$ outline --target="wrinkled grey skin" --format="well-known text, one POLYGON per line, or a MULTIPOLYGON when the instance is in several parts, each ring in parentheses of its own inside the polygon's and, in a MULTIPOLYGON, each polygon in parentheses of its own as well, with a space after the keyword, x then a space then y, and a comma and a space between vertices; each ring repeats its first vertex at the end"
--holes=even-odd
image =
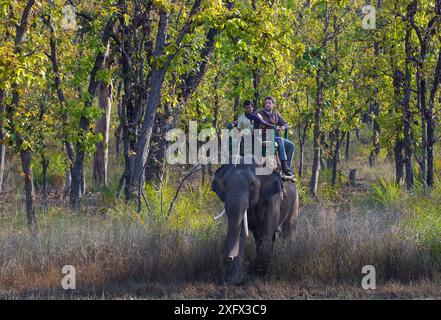
POLYGON ((235 166, 231 164, 222 166, 216 172, 212 184, 212 189, 224 203, 228 222, 226 261, 227 268, 225 280, 229 284, 240 284, 244 276, 243 262, 244 258, 245 236, 243 221, 244 212, 247 211, 249 229, 253 234, 256 243, 257 255, 259 269, 266 271, 270 258, 276 232, 280 226, 284 238, 294 239, 299 211, 299 197, 295 183, 288 181, 283 181, 278 173, 274 172, 270 175, 259 176, 255 174, 256 164, 239 164, 235 166))

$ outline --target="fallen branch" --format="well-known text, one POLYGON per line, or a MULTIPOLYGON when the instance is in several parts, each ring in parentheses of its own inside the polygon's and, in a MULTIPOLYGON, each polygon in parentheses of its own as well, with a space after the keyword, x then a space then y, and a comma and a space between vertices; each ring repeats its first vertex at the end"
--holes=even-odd
POLYGON ((193 174, 198 171, 202 170, 204 167, 204 166, 200 164, 196 164, 190 171, 181 181, 171 202, 167 215, 167 219, 170 219, 170 215, 174 204, 178 196, 178 194, 183 185, 183 184, 185 181, 187 179, 193 174))

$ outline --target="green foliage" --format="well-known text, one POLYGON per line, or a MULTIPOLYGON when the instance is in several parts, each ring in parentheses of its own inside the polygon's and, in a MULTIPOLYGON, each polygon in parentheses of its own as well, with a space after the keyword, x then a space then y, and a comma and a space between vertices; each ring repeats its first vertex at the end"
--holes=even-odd
MULTIPOLYGON (((62 153, 51 152, 47 154, 48 167, 47 176, 49 185, 57 184, 61 181, 64 181, 65 171, 67 168, 65 161, 65 155, 62 153)), ((37 158, 33 158, 33 171, 34 181, 37 185, 41 185, 43 181, 43 175, 42 168, 41 159, 37 158)))
POLYGON ((401 187, 394 182, 387 181, 380 177, 377 182, 372 184, 370 198, 372 202, 382 207, 393 207, 399 204, 403 199, 404 193, 401 187))
POLYGON ((206 183, 198 186, 186 185, 181 190, 170 214, 170 218, 167 216, 170 205, 176 191, 176 186, 166 179, 162 183, 148 184, 144 190, 143 209, 140 214, 136 213, 136 206, 133 204, 117 204, 115 210, 111 210, 112 214, 122 215, 121 218, 135 223, 146 224, 152 224, 166 227, 191 234, 196 234, 216 227, 212 218, 218 210, 217 198, 210 188, 210 183, 206 183))
MULTIPOLYGON (((396 70, 404 71, 406 60, 403 37, 409 22, 396 15, 406 15, 407 2, 403 0, 384 3, 378 12, 377 30, 363 30, 359 11, 366 1, 311 1, 310 5, 297 1, 254 1, 255 7, 248 1, 237 1, 230 11, 222 0, 205 1, 199 11, 191 19, 189 2, 156 0, 152 2, 149 30, 133 28, 137 32, 136 45, 142 36, 149 39, 144 48, 137 50, 135 43, 132 64, 133 72, 141 69, 139 82, 144 83, 152 70, 169 64, 162 87, 160 109, 179 106, 186 77, 200 70, 201 57, 209 31, 216 30, 213 51, 207 59, 207 71, 201 83, 179 116, 183 127, 191 120, 198 120, 198 129, 223 125, 242 113, 242 104, 245 99, 257 99, 256 108, 260 109, 265 94, 276 97, 276 107, 292 127, 308 125, 306 135, 311 136, 315 108, 319 108, 321 119, 318 131, 326 139, 326 145, 322 145, 323 156, 329 158, 336 145, 330 134, 340 135, 359 127, 361 134, 361 142, 369 147, 356 147, 359 156, 367 159, 372 150, 372 119, 380 123, 380 161, 391 155, 397 138, 403 138, 401 97, 396 95, 392 76, 396 70), (160 9, 168 14, 167 44, 159 54, 149 55, 147 48, 155 45, 160 9), (379 103, 380 111, 377 115, 370 109, 374 103, 379 103), (362 115, 370 116, 369 124, 361 124, 362 115), (318 84, 322 84, 323 91, 320 97, 318 84), (181 31, 189 30, 181 40, 181 31)), ((95 144, 103 139, 102 134, 94 134, 94 125, 103 113, 87 90, 97 54, 110 50, 112 65, 98 71, 94 80, 107 84, 121 81, 121 53, 122 27, 130 27, 137 23, 137 2, 127 1, 127 10, 116 23, 109 49, 102 45, 102 32, 110 16, 122 14, 114 1, 91 1, 78 3, 75 10, 83 12, 76 21, 82 27, 72 31, 63 28, 63 1, 56 0, 53 7, 46 1, 38 1, 32 9, 23 43, 16 47, 14 35, 25 5, 24 1, 0 1, 0 34, 4 35, 0 44, 0 88, 5 93, 2 105, 12 106, 1 115, 4 142, 10 146, 31 151, 35 157, 33 164, 37 183, 41 178, 41 166, 38 159, 43 155, 49 159, 49 176, 60 176, 67 165, 66 156, 59 156, 64 140, 74 143, 89 155, 95 150, 95 144), (56 41, 61 86, 66 100, 64 107, 58 101, 50 57, 49 43, 52 38, 56 41), (14 91, 21 98, 15 106, 12 102, 14 91), (80 119, 87 119, 87 128, 79 128, 80 119), (53 32, 47 25, 42 17, 49 17, 53 32)), ((172 214, 171 223, 178 228, 197 229, 210 224, 210 219, 202 219, 205 199, 211 197, 206 185, 201 189, 189 187, 179 197, 172 214)), ((168 205, 174 193, 174 185, 166 181, 162 185, 146 186, 146 199, 150 207, 140 218, 164 221, 168 205)), ((401 187, 381 179, 373 184, 370 196, 374 203, 383 207, 397 207, 404 194, 401 187)), ((411 132, 417 156, 421 151, 421 129, 415 83, 416 65, 411 63, 412 82, 411 109, 411 132)), ((427 57, 420 73, 431 85, 439 44, 437 23, 432 34, 428 35, 427 57)), ((330 188, 331 170, 322 170, 319 178, 321 196, 326 200, 340 199, 341 184, 330 188)), ((433 2, 421 1, 415 19, 416 26, 425 26, 435 15, 433 2)), ((417 60, 420 42, 413 29, 411 40, 412 51, 417 60)), ((117 186, 112 180, 110 188, 100 191, 109 199, 117 186)), ((417 178, 415 189, 419 195, 423 189, 417 178)), ((439 116, 439 102, 435 101, 435 117, 439 116)), ((302 190, 305 201, 309 201, 305 186, 302 190)))

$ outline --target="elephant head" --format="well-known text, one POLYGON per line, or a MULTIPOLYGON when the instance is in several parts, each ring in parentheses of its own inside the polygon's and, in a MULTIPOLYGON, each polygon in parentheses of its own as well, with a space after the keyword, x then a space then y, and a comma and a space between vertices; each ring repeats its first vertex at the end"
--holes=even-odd
POLYGON ((275 173, 267 175, 256 175, 255 171, 257 164, 243 164, 233 165, 229 164, 221 167, 216 171, 212 185, 212 189, 225 204, 225 210, 228 221, 227 246, 226 255, 227 261, 233 261, 237 257, 241 258, 241 245, 241 237, 244 216, 245 211, 256 206, 261 205, 275 195, 282 191, 282 181, 279 175, 275 173))

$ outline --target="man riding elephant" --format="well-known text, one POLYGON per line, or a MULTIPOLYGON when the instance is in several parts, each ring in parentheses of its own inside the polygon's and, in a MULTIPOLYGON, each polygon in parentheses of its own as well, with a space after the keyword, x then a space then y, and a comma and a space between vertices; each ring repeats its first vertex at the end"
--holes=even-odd
POLYGON ((248 100, 244 100, 244 113, 239 119, 237 124, 237 128, 242 131, 243 130, 247 130, 258 129, 260 125, 270 129, 276 129, 277 126, 265 121, 262 116, 254 111, 254 107, 252 101, 248 100))
POLYGON ((288 129, 288 124, 278 112, 274 110, 275 100, 272 96, 265 97, 265 102, 264 109, 256 113, 264 121, 255 122, 255 128, 257 127, 261 129, 271 129, 276 128, 275 133, 275 141, 278 145, 278 152, 281 163, 281 168, 284 175, 290 176, 294 175, 291 169, 292 160, 294 155, 295 146, 293 142, 280 136, 280 132, 288 129), (265 125, 261 122, 269 123, 270 126, 265 125))

